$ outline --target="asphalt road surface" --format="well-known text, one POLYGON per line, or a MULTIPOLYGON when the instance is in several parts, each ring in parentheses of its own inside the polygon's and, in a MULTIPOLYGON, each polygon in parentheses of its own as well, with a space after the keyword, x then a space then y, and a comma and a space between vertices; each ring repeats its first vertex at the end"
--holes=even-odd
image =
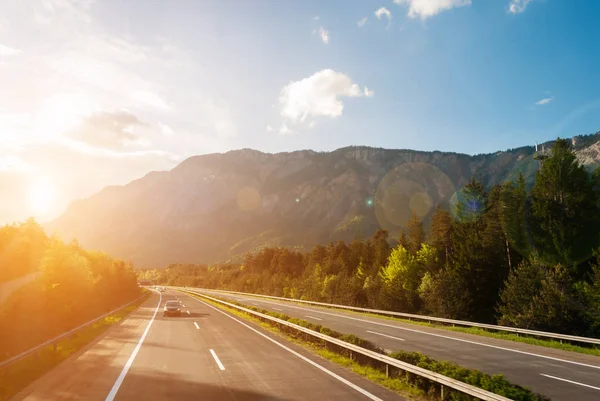
POLYGON ((432 328, 380 318, 354 312, 311 306, 290 302, 218 292, 211 292, 210 295, 237 301, 248 305, 282 313, 325 326, 343 333, 353 334, 371 341, 387 350, 400 350, 421 352, 435 359, 453 361, 463 366, 483 371, 490 374, 503 374, 510 381, 547 396, 556 401, 600 401, 600 357, 473 335, 432 328))
POLYGON ((402 400, 398 395, 317 356, 260 328, 194 298, 177 292, 154 293, 143 306, 91 344, 46 374, 15 396, 13 400, 47 401, 52 400, 148 400, 234 400, 238 401, 257 400, 402 400), (184 306, 182 317, 162 317, 162 307, 168 299, 180 299, 184 306))

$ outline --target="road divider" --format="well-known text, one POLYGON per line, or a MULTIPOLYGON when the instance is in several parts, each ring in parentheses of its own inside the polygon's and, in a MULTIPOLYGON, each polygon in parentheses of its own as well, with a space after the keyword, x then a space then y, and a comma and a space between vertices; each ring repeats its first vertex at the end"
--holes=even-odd
MULTIPOLYGON (((195 291, 186 290, 187 292, 213 302, 253 316, 261 320, 269 322, 280 328, 285 328, 317 340, 321 342, 335 346, 349 354, 351 359, 358 358, 368 360, 372 363, 383 367, 387 376, 392 369, 404 372, 408 375, 425 379, 434 384, 443 399, 448 399, 443 395, 454 392, 467 395, 479 400, 492 401, 507 401, 511 399, 469 384, 397 359, 385 354, 347 342, 323 333, 323 331, 332 333, 334 331, 323 328, 319 331, 312 330, 302 325, 300 320, 286 317, 289 321, 260 312, 195 291)), ((536 395, 521 387, 509 384, 502 377, 496 377, 491 380, 496 380, 494 387, 502 388, 509 393, 519 395, 520 398, 511 398, 523 400, 545 400, 543 396, 536 395)), ((358 343, 367 341, 359 339, 354 336, 344 336, 354 338, 358 343)), ((484 374, 478 372, 482 380, 490 380, 484 378, 484 374)), ((305 321, 304 325, 313 325, 305 321)), ((453 369, 459 368, 456 364, 453 369)), ((277 317, 277 313, 272 313, 277 317)))
MULTIPOLYGON (((513 327, 495 325, 429 316, 390 311, 373 309, 343 305, 304 300, 241 292, 198 288, 192 289, 218 293, 233 294, 286 301, 338 309, 342 309, 388 316, 396 317, 425 322, 434 322, 447 325, 469 327, 475 327, 500 332, 514 333, 518 335, 525 335, 562 341, 567 341, 576 343, 600 345, 600 339, 556 333, 525 329, 513 327)), ((180 289, 182 287, 173 287, 180 289)))

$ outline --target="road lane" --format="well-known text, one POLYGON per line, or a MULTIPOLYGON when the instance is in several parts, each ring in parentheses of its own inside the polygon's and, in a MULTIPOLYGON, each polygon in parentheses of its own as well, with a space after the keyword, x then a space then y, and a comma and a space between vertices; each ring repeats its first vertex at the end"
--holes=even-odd
POLYGON ((593 356, 502 340, 409 324, 358 313, 306 305, 301 305, 290 302, 213 292, 212 295, 244 303, 251 299, 258 306, 268 310, 278 310, 288 315, 311 321, 310 316, 318 316, 320 320, 314 322, 344 333, 354 334, 371 341, 388 350, 396 350, 417 351, 439 360, 449 360, 491 374, 504 374, 508 380, 527 387, 559 401, 570 401, 574 399, 584 401, 592 401, 600 399, 600 392, 594 387, 600 387, 600 358, 593 356), (557 381, 541 374, 562 378, 569 381, 557 381), (585 384, 589 387, 574 385, 572 381, 585 384))
POLYGON ((138 340, 145 329, 156 308, 159 298, 159 294, 153 294, 143 305, 118 324, 112 327, 97 339, 14 396, 11 400, 46 401, 89 400, 104 400, 117 379, 123 367, 132 354, 138 340))
POLYGON ((398 395, 317 356, 257 326, 237 319, 231 315, 186 295, 167 291, 163 295, 162 306, 166 301, 179 298, 186 305, 180 317, 163 317, 161 309, 150 325, 160 295, 155 294, 139 309, 119 324, 114 326, 95 342, 36 381, 16 396, 15 400, 41 401, 58 400, 146 400, 150 401, 183 400, 305 400, 323 399, 356 401, 361 400, 385 401, 402 400, 398 395))

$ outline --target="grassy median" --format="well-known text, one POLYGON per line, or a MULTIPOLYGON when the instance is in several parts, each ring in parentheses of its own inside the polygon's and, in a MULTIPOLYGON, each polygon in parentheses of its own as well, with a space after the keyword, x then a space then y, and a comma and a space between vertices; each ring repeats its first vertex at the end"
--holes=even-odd
MULTIPOLYGON (((427 379, 388 366, 387 373, 385 364, 359 354, 352 355, 348 350, 290 328, 213 301, 193 293, 187 293, 204 301, 236 315, 252 321, 271 331, 276 332, 329 360, 342 366, 410 399, 440 399, 440 385, 427 379)), ((462 367, 454 363, 434 360, 420 353, 399 351, 387 355, 393 358, 403 361, 512 399, 520 401, 544 401, 549 399, 527 389, 509 382, 501 375, 488 375, 479 371, 462 367)), ((227 301, 233 304, 277 318, 379 353, 384 354, 384 350, 369 341, 356 336, 337 332, 328 328, 282 314, 248 306, 240 303, 227 301)), ((446 389, 443 400, 474 400, 469 396, 446 389)))
POLYGON ((143 297, 133 304, 112 314, 60 341, 54 345, 50 345, 12 364, 0 369, 0 401, 7 400, 23 389, 28 385, 55 367, 73 354, 79 351, 115 324, 121 321, 140 306, 149 296, 151 292, 147 292, 143 297))

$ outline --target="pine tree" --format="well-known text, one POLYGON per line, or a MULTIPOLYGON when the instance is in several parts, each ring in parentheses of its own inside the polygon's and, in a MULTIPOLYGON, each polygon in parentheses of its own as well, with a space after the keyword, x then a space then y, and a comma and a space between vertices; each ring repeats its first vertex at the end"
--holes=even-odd
POLYGON ((408 246, 408 250, 412 255, 416 255, 425 241, 425 233, 422 220, 418 217, 417 212, 413 210, 412 218, 408 222, 407 226, 408 246))
POLYGON ((598 246, 598 232, 597 228, 599 215, 598 204, 593 182, 584 167, 579 164, 567 140, 557 139, 554 143, 551 156, 544 161, 540 169, 536 174, 536 180, 531 193, 532 229, 534 244, 538 252, 548 264, 553 265, 558 263, 571 266, 577 264, 590 258, 594 248, 598 246))
POLYGON ((453 219, 449 211, 442 209, 438 204, 432 216, 428 242, 431 246, 436 249, 438 253, 438 257, 441 262, 442 266, 445 266, 449 258, 449 254, 451 245, 451 234, 453 219))

